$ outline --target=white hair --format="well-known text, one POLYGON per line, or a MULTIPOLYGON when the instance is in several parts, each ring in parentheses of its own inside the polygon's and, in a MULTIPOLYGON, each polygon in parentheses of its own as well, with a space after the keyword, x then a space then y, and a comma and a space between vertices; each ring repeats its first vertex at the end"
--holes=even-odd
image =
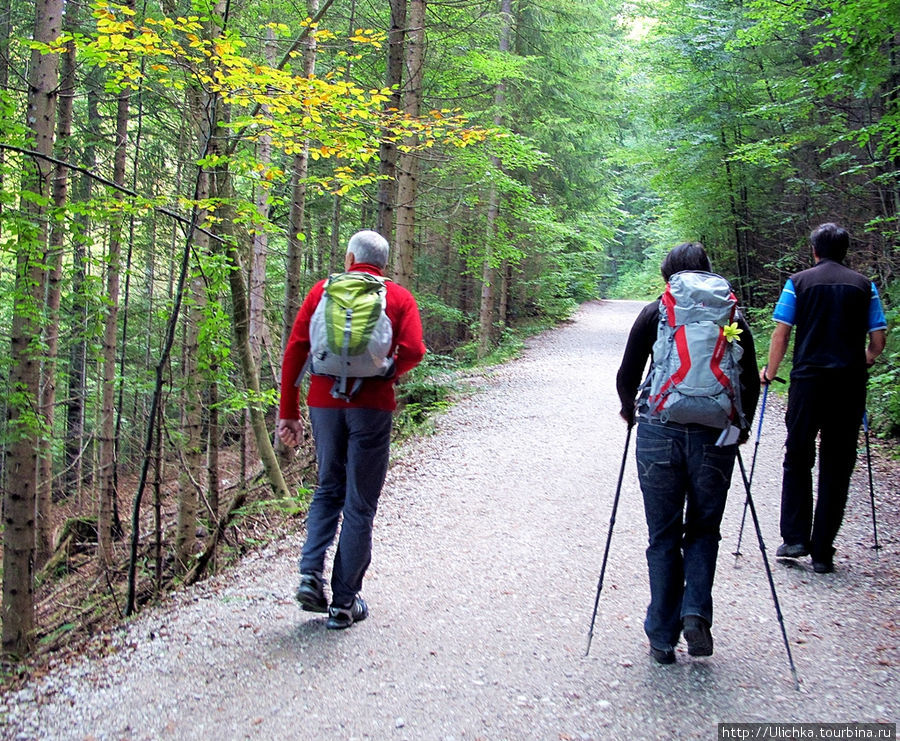
POLYGON ((387 265, 389 253, 389 245, 386 239, 380 234, 371 230, 363 230, 353 235, 348 242, 347 253, 353 253, 356 262, 371 264, 379 268, 383 268, 387 265))

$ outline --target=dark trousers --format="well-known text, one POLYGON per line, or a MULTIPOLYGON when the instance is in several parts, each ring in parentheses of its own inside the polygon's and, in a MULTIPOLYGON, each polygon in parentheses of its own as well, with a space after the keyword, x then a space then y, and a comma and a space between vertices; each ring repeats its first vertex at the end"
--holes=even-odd
POLYGON ((842 523, 851 475, 855 464, 859 431, 865 409, 866 393, 866 378, 839 373, 820 373, 816 377, 791 379, 786 417, 787 435, 783 472, 780 530, 785 543, 807 545, 814 561, 831 562, 834 553, 833 542, 842 523), (816 436, 820 435, 818 493, 813 517, 812 467, 816 459, 816 436))
POLYGON ((714 444, 722 431, 699 425, 683 425, 642 422, 638 425, 636 457, 640 486, 642 491, 649 537, 646 553, 651 595, 644 626, 651 645, 662 650, 674 647, 678 641, 684 615, 698 615, 711 624, 713 619, 712 587, 714 579, 722 519, 737 449, 736 445, 719 447, 714 444))
POLYGON ((307 535, 299 564, 301 573, 323 573, 326 551, 334 540, 339 522, 343 518, 332 570, 332 603, 340 608, 350 606, 361 588, 363 579, 371 559, 373 521, 388 465, 392 419, 392 413, 388 411, 355 408, 339 409, 310 407, 309 411, 315 441, 318 470, 318 484, 307 516, 307 535))

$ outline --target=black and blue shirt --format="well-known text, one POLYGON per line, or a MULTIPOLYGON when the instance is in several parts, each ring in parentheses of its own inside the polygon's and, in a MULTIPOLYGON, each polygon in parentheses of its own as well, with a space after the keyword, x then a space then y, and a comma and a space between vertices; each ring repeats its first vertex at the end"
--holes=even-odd
POLYGON ((774 310, 773 317, 775 321, 797 328, 794 344, 792 377, 805 377, 824 369, 862 372, 865 368, 865 341, 868 333, 887 328, 886 318, 874 283, 864 276, 831 259, 821 259, 816 266, 795 274, 788 279, 774 310))

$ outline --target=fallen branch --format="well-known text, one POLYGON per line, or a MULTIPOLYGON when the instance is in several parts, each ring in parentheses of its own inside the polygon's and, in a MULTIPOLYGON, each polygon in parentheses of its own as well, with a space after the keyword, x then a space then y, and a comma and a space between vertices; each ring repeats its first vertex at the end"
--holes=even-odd
POLYGON ((214 554, 218 544, 226 529, 245 502, 247 497, 247 489, 241 489, 232 499, 225 512, 219 519, 215 528, 208 538, 204 549, 197 558, 194 565, 185 577, 184 583, 189 585, 195 583, 201 577, 214 554))

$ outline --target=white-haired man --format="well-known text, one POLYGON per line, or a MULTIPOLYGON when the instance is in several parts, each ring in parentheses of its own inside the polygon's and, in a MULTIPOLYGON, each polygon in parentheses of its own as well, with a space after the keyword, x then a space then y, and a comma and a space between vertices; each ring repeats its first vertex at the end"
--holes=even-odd
MULTIPOLYGON (((406 288, 385 280, 385 313, 391 322, 393 371, 387 376, 365 378, 350 398, 332 394, 333 377, 311 374, 307 400, 316 448, 318 483, 307 516, 307 534, 299 565, 301 577, 296 597, 305 611, 328 612, 327 628, 343 629, 368 617, 368 607, 359 594, 371 557, 372 527, 388 464, 393 411, 396 407, 394 388, 396 380, 418 364, 425 353, 420 315, 414 297, 406 288), (330 605, 325 595, 323 574, 326 551, 334 540, 341 515, 344 519, 332 568, 330 605)), ((310 351, 310 322, 323 294, 326 282, 322 280, 310 290, 297 314, 283 358, 280 411, 276 432, 285 444, 294 448, 302 437, 298 384, 310 351)), ((388 261, 389 243, 377 232, 366 230, 354 234, 349 241, 345 259, 345 270, 382 276, 388 261)))

